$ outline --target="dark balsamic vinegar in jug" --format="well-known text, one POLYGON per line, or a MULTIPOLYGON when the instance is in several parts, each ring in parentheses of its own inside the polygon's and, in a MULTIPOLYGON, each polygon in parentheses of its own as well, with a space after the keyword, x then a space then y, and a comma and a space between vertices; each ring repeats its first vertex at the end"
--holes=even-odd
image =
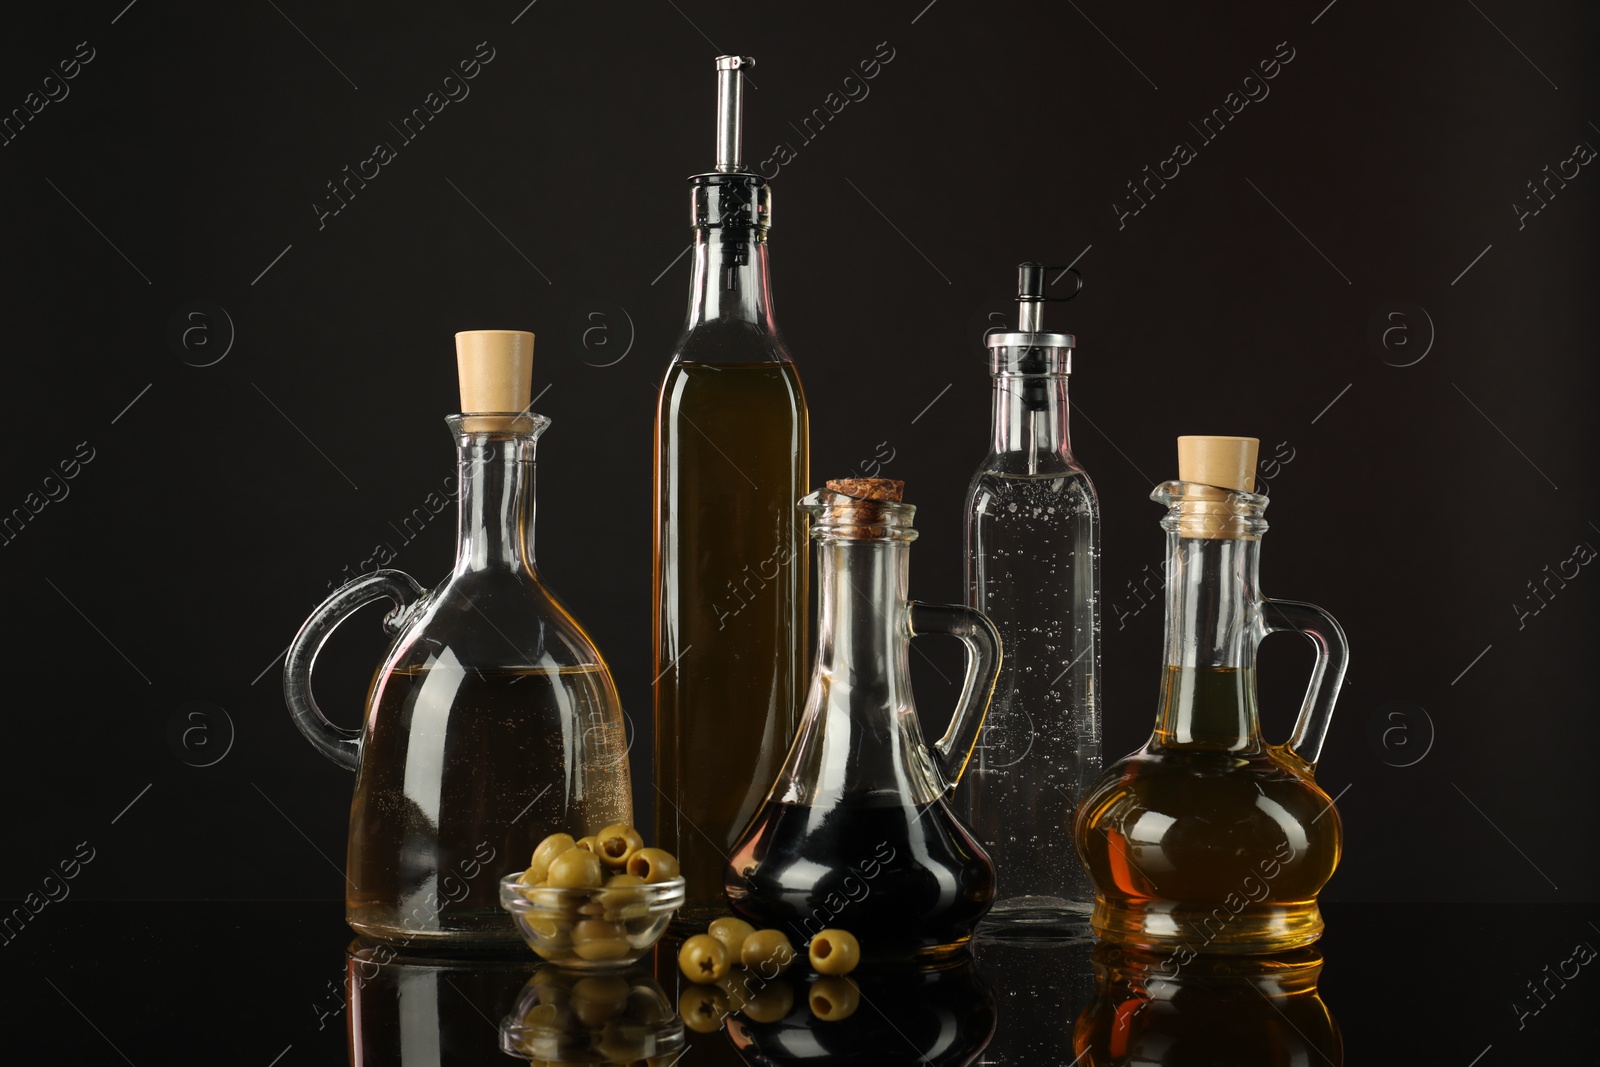
POLYGON ((761 926, 782 928, 799 945, 824 927, 839 926, 859 933, 864 959, 933 959, 960 951, 993 901, 995 874, 989 858, 947 803, 972 751, 998 670, 999 641, 987 619, 973 609, 915 604, 905 598, 913 508, 901 502, 901 483, 882 479, 836 480, 801 503, 811 515, 818 554, 819 626, 816 665, 795 742, 762 808, 744 832, 730 860, 726 889, 734 909, 761 926), (923 741, 909 685, 909 641, 915 632, 956 635, 968 646, 968 668, 960 705, 944 738, 930 749, 923 741))

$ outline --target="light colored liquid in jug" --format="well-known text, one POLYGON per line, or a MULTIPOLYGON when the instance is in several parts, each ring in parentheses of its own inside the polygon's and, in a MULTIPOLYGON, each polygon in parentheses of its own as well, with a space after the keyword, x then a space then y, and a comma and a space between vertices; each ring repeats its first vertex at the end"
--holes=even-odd
POLYGON ((376 680, 351 812, 347 867, 347 921, 358 933, 394 944, 506 944, 520 941, 511 919, 498 902, 498 879, 527 865, 536 844, 550 833, 586 834, 632 818, 625 731, 609 673, 595 665, 555 668, 464 668, 438 659, 431 666, 395 670, 376 680))

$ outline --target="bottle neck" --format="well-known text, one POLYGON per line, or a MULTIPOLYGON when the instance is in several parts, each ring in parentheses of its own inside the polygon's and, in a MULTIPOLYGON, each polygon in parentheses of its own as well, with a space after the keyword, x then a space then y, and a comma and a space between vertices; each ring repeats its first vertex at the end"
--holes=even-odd
POLYGON ((818 544, 818 667, 837 683, 879 697, 888 706, 898 706, 908 699, 907 631, 904 618, 907 602, 909 542, 842 540, 818 544))
POLYGON ((1069 427, 1068 377, 1064 375, 1033 375, 994 373, 993 378, 992 457, 1006 469, 1033 474, 1075 467, 1071 449, 1069 427))
POLYGON ((1165 639, 1166 667, 1153 746, 1167 748, 1183 747, 1256 753, 1263 749, 1258 722, 1254 668, 1256 647, 1263 633, 1258 586, 1259 538, 1187 537, 1174 529, 1168 532, 1165 639))
POLYGON ((776 333, 768 266, 768 249, 764 229, 753 226, 697 227, 687 329, 718 322, 739 323, 762 333, 776 333))
POLYGON ((457 436, 460 493, 458 511, 458 532, 455 575, 493 570, 535 570, 534 543, 535 500, 534 479, 535 434, 463 433, 457 436))

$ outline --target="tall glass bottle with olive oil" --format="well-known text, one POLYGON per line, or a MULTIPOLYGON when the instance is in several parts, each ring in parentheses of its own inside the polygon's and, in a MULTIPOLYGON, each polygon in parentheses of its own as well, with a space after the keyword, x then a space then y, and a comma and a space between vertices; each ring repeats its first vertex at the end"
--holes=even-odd
POLYGON ((741 159, 741 78, 749 57, 718 57, 717 169, 691 177, 695 257, 686 325, 660 388, 655 427, 654 637, 655 843, 679 856, 689 885, 679 921, 691 925, 723 907, 723 871, 738 834, 759 808, 792 740, 806 644, 807 566, 805 527, 794 506, 810 485, 808 411, 798 375, 774 319, 768 268, 769 188, 760 176, 743 170, 741 159))

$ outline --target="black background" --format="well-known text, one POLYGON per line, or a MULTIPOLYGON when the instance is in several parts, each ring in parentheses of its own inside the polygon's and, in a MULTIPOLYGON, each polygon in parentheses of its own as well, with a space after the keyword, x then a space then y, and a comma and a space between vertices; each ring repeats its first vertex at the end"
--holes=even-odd
MULTIPOLYGON (((1586 166, 1518 228, 1527 183, 1600 138, 1593 53, 1597 13, 1574 3, 1027 4, 913 0, 886 5, 509 2, 438 5, 110 3, 30 9, 0 41, 0 111, 17 107, 84 40, 95 57, 0 153, 8 368, 1 510, 11 512, 86 441, 95 457, 0 549, 9 594, 4 808, 10 815, 0 897, 22 898, 87 840, 97 855, 72 886, 81 899, 338 898, 351 778, 305 745, 282 706, 278 655, 321 597, 386 541, 425 586, 446 572, 454 534, 448 512, 406 544, 392 528, 453 472, 454 330, 519 327, 537 332, 535 407, 555 420, 539 451, 539 564, 611 660, 633 727, 638 820, 649 807, 650 451, 654 393, 683 317, 690 175, 713 163, 714 54, 738 51, 758 58, 746 102, 747 158, 758 163, 782 140, 798 151, 773 182, 776 307, 810 396, 814 480, 848 474, 882 453, 920 511, 912 590, 921 600, 959 600, 963 491, 986 446, 989 392, 978 336, 1012 294, 1017 261, 1077 262, 1087 288, 1046 320, 1077 335, 1073 442, 1098 485, 1104 517, 1106 741, 1114 755, 1143 741, 1154 715, 1161 615, 1129 591, 1162 556, 1152 485, 1173 475, 1178 433, 1250 434, 1289 462, 1274 473, 1263 572, 1268 594, 1317 601, 1345 624, 1353 662, 1318 775, 1345 815, 1347 856, 1325 895, 1336 900, 1581 902, 1595 899, 1595 577, 1585 566, 1534 615, 1527 585, 1600 538, 1585 472, 1595 468, 1596 165, 1586 166), (398 157, 320 229, 314 205, 341 176, 485 40, 495 57, 398 157), (791 130, 883 42, 894 58, 810 144, 791 130), (1283 43, 1294 57, 1210 144, 1192 129, 1283 43), (1121 226, 1113 205, 1182 140, 1198 156, 1121 226), (185 345, 170 340, 172 322, 203 326, 185 345)), ((383 642, 375 611, 340 631, 317 675, 322 703, 351 724, 383 642)), ((1268 734, 1286 735, 1312 658, 1303 643, 1279 636, 1262 653, 1268 734)), ((919 663, 921 711, 941 727, 955 690, 919 663)), ((954 677, 953 649, 929 650, 954 677)))

